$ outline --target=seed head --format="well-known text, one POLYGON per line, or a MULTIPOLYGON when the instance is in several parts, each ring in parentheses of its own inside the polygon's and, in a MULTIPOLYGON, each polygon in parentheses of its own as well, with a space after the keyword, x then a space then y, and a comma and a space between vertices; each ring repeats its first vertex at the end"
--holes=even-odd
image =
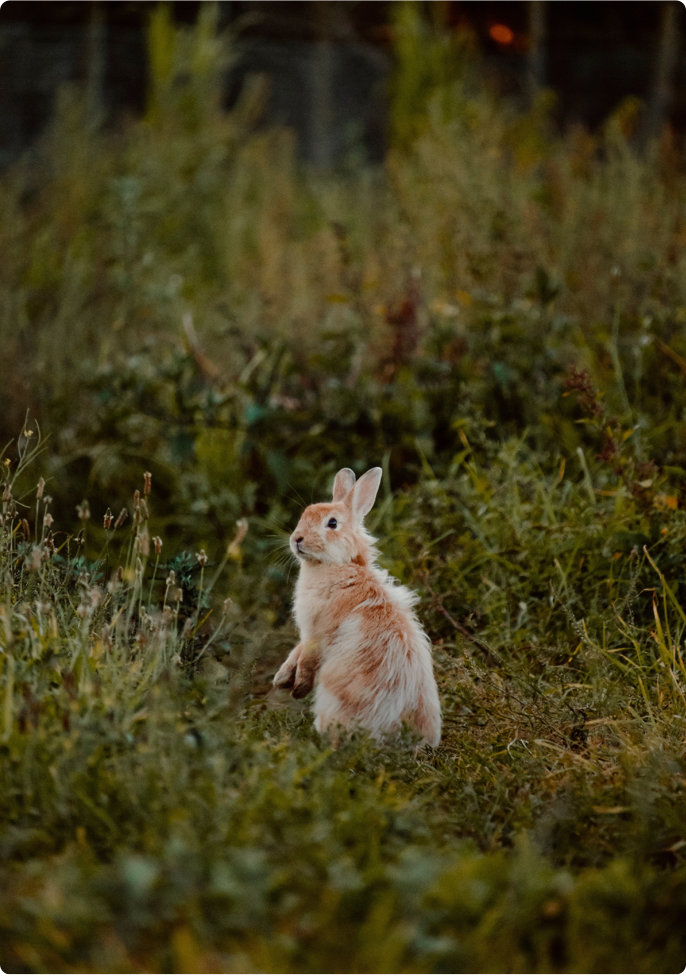
POLYGON ((52 515, 48 512, 47 511, 44 517, 44 525, 48 528, 53 524, 54 520, 52 515))
POLYGON ((45 481, 43 477, 41 477, 37 485, 37 493, 36 497, 40 500, 43 496, 45 485, 45 481))
POLYGON ((140 491, 136 489, 133 496, 133 515, 134 525, 138 525, 141 520, 140 495, 140 491))
POLYGON ((27 561, 28 568, 32 571, 36 571, 40 569, 43 557, 43 550, 37 546, 33 546, 30 556, 27 561))
POLYGON ((240 561, 242 557, 241 548, 241 544, 247 535, 249 524, 247 519, 243 518, 236 522, 236 532, 232 540, 227 548, 227 555, 234 560, 240 561))
POLYGON ((91 516, 88 500, 84 499, 81 504, 76 507, 79 519, 85 522, 89 520, 91 516))
POLYGON ((116 573, 116 580, 118 583, 122 583, 124 578, 124 571, 122 566, 119 566, 116 573))
POLYGON ((147 505, 144 499, 141 499, 140 506, 141 516, 143 520, 149 520, 149 514, 148 510, 147 505))
POLYGON ((147 527, 145 527, 137 534, 135 541, 135 551, 140 554, 147 557, 149 555, 150 547, 150 541, 147 527))
POLYGON ((160 536, 156 536, 152 539, 154 546, 155 554, 158 555, 161 553, 163 542, 160 536))
POLYGON ((121 527, 125 522, 128 517, 128 511, 125 507, 121 510, 113 528, 117 529, 121 527))
POLYGON ((176 582, 175 570, 170 570, 169 574, 166 580, 166 586, 174 586, 176 582))
POLYGON ((151 472, 144 472, 144 493, 147 497, 151 492, 151 486, 152 476, 151 472))
POLYGON ((105 529, 109 529, 113 520, 113 516, 110 508, 108 507, 103 520, 103 525, 105 529))
POLYGON ((196 553, 196 558, 200 566, 203 567, 207 564, 208 558, 206 554, 204 549, 201 549, 200 552, 196 553))
POLYGON ((84 531, 82 528, 75 538, 75 542, 77 546, 78 547, 82 546, 84 542, 84 531))
POLYGON ((11 488, 9 484, 7 484, 3 491, 2 499, 3 503, 9 503, 12 499, 12 495, 11 488))
POLYGON ((232 598, 226 598, 223 603, 222 608, 224 614, 228 613, 233 603, 232 598))

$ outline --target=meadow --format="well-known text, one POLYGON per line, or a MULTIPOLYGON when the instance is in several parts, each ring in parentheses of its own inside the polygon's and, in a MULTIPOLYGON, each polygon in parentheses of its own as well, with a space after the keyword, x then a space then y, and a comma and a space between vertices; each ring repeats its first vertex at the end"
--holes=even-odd
POLYGON ((222 76, 232 57, 232 40, 217 33, 211 3, 195 28, 177 28, 161 5, 149 26, 151 81, 146 115, 103 128, 78 89, 63 89, 51 129, 24 160, 0 176, 0 399, 3 435, 0 563, 0 967, 9 972, 680 972, 686 964, 686 332, 686 176, 682 138, 668 132, 639 152, 640 103, 624 102, 597 133, 557 126, 554 95, 544 91, 532 108, 498 92, 471 39, 423 21, 418 4, 397 4, 388 155, 383 166, 370 166, 357 150, 334 172, 313 171, 298 159, 293 133, 263 123, 264 84, 256 78, 229 112, 222 105, 222 76), (284 546, 304 504, 327 498, 337 468, 383 466, 382 492, 368 520, 388 571, 418 592, 444 709, 442 744, 416 752, 411 732, 381 747, 357 731, 335 748, 313 730, 309 704, 271 690, 271 677, 298 637, 289 612, 296 569, 284 546))

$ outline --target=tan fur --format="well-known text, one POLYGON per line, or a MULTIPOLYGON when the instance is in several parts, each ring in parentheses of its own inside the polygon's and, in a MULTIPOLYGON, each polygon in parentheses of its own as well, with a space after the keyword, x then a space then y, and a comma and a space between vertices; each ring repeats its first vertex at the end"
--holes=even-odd
POLYGON ((291 548, 301 564, 295 595, 294 614, 302 639, 273 678, 276 687, 290 688, 294 697, 303 697, 315 686, 315 726, 321 731, 362 726, 377 738, 398 731, 404 719, 416 729, 427 743, 436 746, 440 740, 441 726, 440 704, 433 672, 430 643, 414 612, 416 596, 375 564, 377 550, 362 521, 373 505, 380 481, 381 468, 371 469, 356 482, 351 469, 341 469, 334 482, 333 502, 308 506, 291 537, 291 548), (334 517, 336 528, 327 524, 334 517))

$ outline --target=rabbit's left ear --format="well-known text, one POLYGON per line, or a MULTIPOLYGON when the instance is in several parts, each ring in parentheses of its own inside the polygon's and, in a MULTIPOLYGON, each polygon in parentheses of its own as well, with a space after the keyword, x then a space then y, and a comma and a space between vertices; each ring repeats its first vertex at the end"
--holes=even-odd
POLYGON ((333 487, 333 501, 337 502, 341 501, 346 497, 353 487, 355 483, 356 477, 353 471, 349 468, 342 468, 336 475, 333 487))
POLYGON ((357 482, 353 488, 352 497, 352 505, 354 518, 357 523, 361 523, 363 519, 373 506, 377 495, 381 480, 383 470, 379 467, 375 467, 366 472, 357 482))

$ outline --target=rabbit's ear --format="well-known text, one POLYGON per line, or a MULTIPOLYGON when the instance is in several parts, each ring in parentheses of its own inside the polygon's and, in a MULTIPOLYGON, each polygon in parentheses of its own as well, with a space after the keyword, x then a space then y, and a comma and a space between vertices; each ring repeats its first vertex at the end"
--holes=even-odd
POLYGON ((363 519, 373 506, 380 484, 383 470, 379 467, 375 467, 366 472, 357 482, 353 488, 352 497, 352 505, 354 518, 357 523, 361 523, 363 519))
POLYGON ((349 468, 342 468, 336 475, 333 487, 333 501, 336 502, 342 501, 352 489, 355 483, 356 477, 353 471, 349 468))

